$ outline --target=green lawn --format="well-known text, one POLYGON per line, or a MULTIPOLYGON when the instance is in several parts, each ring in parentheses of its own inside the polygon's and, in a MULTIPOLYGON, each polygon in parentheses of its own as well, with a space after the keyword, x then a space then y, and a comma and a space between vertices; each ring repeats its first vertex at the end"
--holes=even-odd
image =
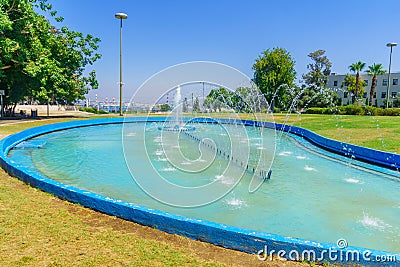
MULTIPOLYGON (((375 149, 400 154, 400 117, 380 116, 373 116, 325 115, 303 114, 301 115, 291 115, 286 123, 292 125, 299 126, 313 131, 323 136, 337 140, 350 143, 375 149)), ((282 114, 275 114, 274 118, 277 123, 282 123, 286 121, 286 116, 282 114)))
MULTIPOLYGON (((302 127, 329 138, 370 148, 400 154, 400 116, 369 116, 341 115, 299 114, 292 114, 288 115, 280 113, 277 113, 267 119, 271 121, 302 127)), ((243 119, 253 119, 254 115, 240 114, 239 117, 243 119)), ((223 117, 228 115, 225 113, 217 113, 212 116, 219 117, 223 117)))

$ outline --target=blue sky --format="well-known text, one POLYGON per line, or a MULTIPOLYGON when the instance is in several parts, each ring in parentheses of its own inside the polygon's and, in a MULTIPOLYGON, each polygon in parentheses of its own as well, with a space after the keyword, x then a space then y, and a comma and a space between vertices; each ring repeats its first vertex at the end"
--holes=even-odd
MULTIPOLYGON (((347 0, 327 1, 307 0, 299 1, 281 0, 277 1, 265 0, 230 1, 225 0, 92 0, 48 0, 64 19, 63 24, 74 30, 92 34, 102 40, 99 51, 103 56, 94 66, 97 72, 100 88, 88 95, 93 99, 95 93, 101 98, 114 96, 118 99, 119 63, 119 23, 114 17, 115 12, 125 12, 130 17, 124 21, 123 33, 124 99, 128 100, 139 86, 152 75, 172 65, 190 61, 213 61, 229 65, 252 77, 252 66, 255 60, 266 48, 282 47, 289 51, 296 62, 298 78, 307 71, 306 67, 310 62, 307 54, 320 48, 326 50, 326 54, 333 64, 332 72, 346 73, 350 64, 360 60, 368 64, 381 63, 388 69, 389 50, 385 45, 389 42, 400 42, 400 1, 396 0, 347 0)), ((392 70, 400 72, 400 47, 394 48, 392 70)))

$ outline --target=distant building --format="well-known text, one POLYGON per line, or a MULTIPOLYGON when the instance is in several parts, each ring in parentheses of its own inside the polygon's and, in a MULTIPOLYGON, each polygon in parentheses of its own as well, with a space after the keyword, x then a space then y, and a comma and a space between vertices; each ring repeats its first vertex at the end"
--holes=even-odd
MULTIPOLYGON (((333 73, 328 76, 327 83, 327 87, 331 89, 336 92, 338 96, 342 101, 343 105, 351 104, 352 95, 347 90, 347 86, 343 82, 345 78, 345 75, 340 75, 333 73)), ((373 102, 375 106, 375 104, 377 99, 378 107, 384 106, 384 100, 386 99, 386 95, 388 83, 388 74, 377 75, 377 82, 373 102)), ((389 98, 395 98, 400 95, 400 73, 391 73, 390 78, 390 87, 389 98)), ((369 100, 370 91, 373 77, 366 74, 360 74, 360 80, 366 81, 366 86, 364 87, 364 91, 363 98, 365 103, 367 97, 369 100)))

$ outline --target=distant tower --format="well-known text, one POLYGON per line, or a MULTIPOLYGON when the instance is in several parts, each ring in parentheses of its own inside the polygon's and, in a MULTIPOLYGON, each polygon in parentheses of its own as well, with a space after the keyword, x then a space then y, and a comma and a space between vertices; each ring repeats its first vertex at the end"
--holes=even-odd
POLYGON ((99 111, 99 104, 98 100, 98 96, 96 93, 95 98, 97 111, 99 111))
POLYGON ((169 105, 169 94, 167 92, 166 100, 166 104, 169 105))

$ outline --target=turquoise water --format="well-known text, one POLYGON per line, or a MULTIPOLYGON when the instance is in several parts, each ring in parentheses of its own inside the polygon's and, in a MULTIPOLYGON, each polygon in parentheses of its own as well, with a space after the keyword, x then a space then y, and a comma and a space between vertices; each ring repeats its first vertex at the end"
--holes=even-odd
MULTIPOLYGON (((50 178, 63 183, 125 201, 177 214, 226 224, 242 228, 323 242, 335 243, 340 238, 345 238, 349 245, 400 253, 400 180, 354 167, 347 159, 342 163, 325 158, 300 146, 289 137, 284 135, 277 142, 272 179, 266 182, 254 193, 249 193, 250 174, 246 173, 237 186, 224 197, 217 201, 201 207, 193 208, 180 208, 160 203, 143 192, 132 177, 125 163, 122 141, 122 125, 105 125, 66 130, 45 135, 35 138, 18 148, 11 151, 9 156, 17 163, 39 171, 50 178)), ((190 173, 180 170, 169 163, 161 146, 160 133, 155 125, 147 125, 146 130, 146 147, 153 166, 166 179, 182 186, 201 186, 214 182, 229 189, 236 181, 230 177, 218 174, 227 166, 227 161, 217 156, 210 167, 199 173, 190 173)), ((131 142, 129 148, 129 157, 135 160, 136 172, 146 177, 153 172, 143 167, 148 156, 135 152, 135 148, 144 142, 142 138, 143 124, 129 124, 129 131, 124 131, 125 141, 131 142)), ((197 143, 189 138, 180 138, 179 143, 184 155, 190 159, 196 159, 200 155, 197 143)), ((259 133, 248 128, 250 144, 257 149, 250 149, 250 154, 257 158, 256 151, 261 150, 257 141, 252 145, 252 139, 257 140, 259 133)), ((215 142, 229 151, 229 143, 223 144, 223 133, 215 131, 222 139, 215 142)), ((274 132, 265 130, 262 137, 270 140, 274 132)), ((197 134, 205 133, 206 129, 197 128, 197 134)))

